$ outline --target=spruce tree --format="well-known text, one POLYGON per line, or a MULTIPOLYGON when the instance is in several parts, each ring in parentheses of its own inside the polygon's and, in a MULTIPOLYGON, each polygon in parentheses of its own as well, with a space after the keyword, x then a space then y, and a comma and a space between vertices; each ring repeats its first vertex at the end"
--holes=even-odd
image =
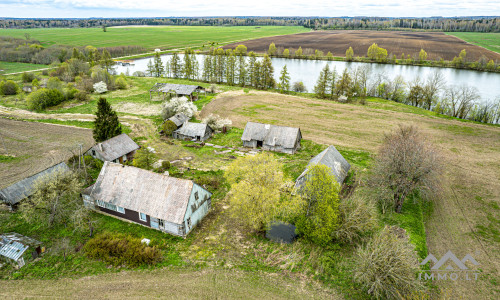
POLYGON ((109 71, 115 63, 111 57, 110 53, 105 49, 104 49, 102 53, 101 59, 100 62, 101 66, 105 67, 108 72, 110 72, 109 71))
POLYGON ((101 97, 98 101, 96 116, 94 123, 93 135, 95 142, 101 142, 111 138, 118 135, 122 133, 121 125, 118 119, 116 112, 112 110, 111 105, 107 102, 105 98, 101 97))
POLYGON ((321 72, 320 75, 314 88, 314 92, 318 98, 326 98, 327 91, 329 79, 330 79, 330 72, 328 64, 327 63, 321 72))
POLYGON ((290 89, 290 76, 287 70, 287 66, 285 65, 282 70, 281 73, 281 75, 279 79, 280 81, 278 85, 279 89, 280 89, 280 93, 288 92, 290 89))
POLYGON ((163 63, 159 52, 157 52, 155 53, 154 62, 154 76, 157 77, 161 77, 163 74, 165 70, 164 69, 163 63))

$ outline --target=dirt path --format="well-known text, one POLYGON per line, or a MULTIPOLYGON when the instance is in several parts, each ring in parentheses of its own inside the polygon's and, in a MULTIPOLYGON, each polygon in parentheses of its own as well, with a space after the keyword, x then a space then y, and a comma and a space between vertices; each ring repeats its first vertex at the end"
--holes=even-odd
POLYGON ((480 234, 478 229, 482 226, 491 231, 499 230, 498 223, 500 212, 500 127, 463 122, 384 109, 382 105, 373 105, 364 106, 338 103, 263 92, 252 92, 248 94, 239 91, 222 94, 206 106, 201 113, 202 117, 212 113, 216 113, 231 119, 236 127, 243 128, 248 120, 291 126, 300 127, 304 138, 320 143, 337 145, 354 149, 362 149, 374 153, 381 143, 384 133, 394 129, 399 124, 416 123, 440 150, 445 161, 444 192, 442 198, 435 203, 434 212, 426 225, 429 252, 439 258, 450 250, 460 258, 470 253, 481 265, 482 272, 479 281, 443 281, 438 283, 454 298, 458 297, 482 299, 490 298, 499 295, 498 285, 500 265, 500 248, 498 243, 480 234))

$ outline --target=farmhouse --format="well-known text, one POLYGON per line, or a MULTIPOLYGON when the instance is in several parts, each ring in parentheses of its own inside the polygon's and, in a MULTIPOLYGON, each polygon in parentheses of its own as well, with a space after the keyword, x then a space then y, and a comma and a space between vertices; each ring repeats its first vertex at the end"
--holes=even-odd
POLYGON ((203 123, 199 123, 185 122, 182 127, 173 132, 173 137, 177 139, 187 140, 204 141, 208 139, 212 136, 213 130, 211 127, 203 123))
POLYGON ((334 175, 338 183, 342 184, 347 176, 348 172, 350 169, 350 164, 343 157, 334 146, 329 146, 329 147, 310 160, 303 173, 297 178, 296 183, 296 187, 300 187, 304 183, 309 166, 310 168, 312 165, 321 164, 327 166, 331 171, 332 175, 334 175))
POLYGON ((200 92, 205 92, 204 88, 200 86, 192 85, 175 84, 167 83, 157 83, 149 90, 150 96, 150 101, 157 100, 164 100, 173 96, 178 96, 176 97, 184 96, 188 98, 192 101, 196 101, 200 92))
POLYGON ((102 161, 109 161, 123 163, 132 159, 134 155, 136 150, 140 148, 127 134, 121 134, 103 142, 97 144, 92 147, 87 153, 93 157, 98 159, 102 161))
POLYGON ((64 172, 69 171, 68 166, 63 162, 62 162, 44 170, 40 172, 15 183, 1 190, 0 191, 0 201, 4 202, 12 206, 16 204, 22 200, 30 196, 35 192, 34 188, 38 181, 43 178, 47 178, 56 174, 60 172, 64 172))
POLYGON ((84 204, 107 214, 175 235, 185 237, 203 218, 208 212, 211 207, 211 193, 192 181, 167 176, 131 166, 126 166, 110 162, 105 162, 96 182, 92 187, 83 192, 84 204))
POLYGON ((242 137, 243 146, 252 148, 261 147, 265 150, 275 151, 292 154, 300 149, 300 142, 302 137, 300 128, 287 127, 253 122, 248 122, 244 130, 242 137))
POLYGON ((178 127, 176 128, 180 128, 185 122, 189 120, 189 118, 185 115, 183 113, 179 113, 177 114, 176 114, 167 120, 173 121, 172 122, 178 127))

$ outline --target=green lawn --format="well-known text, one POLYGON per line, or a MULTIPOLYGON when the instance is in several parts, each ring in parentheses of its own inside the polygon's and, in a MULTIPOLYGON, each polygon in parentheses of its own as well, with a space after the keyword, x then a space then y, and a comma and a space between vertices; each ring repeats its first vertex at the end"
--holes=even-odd
POLYGON ((446 34, 455 36, 472 44, 474 44, 495 52, 500 53, 500 33, 489 33, 467 32, 447 32, 446 34))
POLYGON ((0 61, 0 74, 4 74, 18 72, 22 72, 26 71, 40 69, 49 67, 47 65, 33 64, 24 63, 12 62, 6 62, 0 61))
POLYGON ((38 40, 45 46, 49 46, 55 44, 59 44, 75 46, 84 46, 91 45, 97 47, 107 47, 129 45, 136 45, 151 49, 159 48, 163 50, 182 47, 200 47, 204 45, 208 46, 212 42, 218 45, 245 40, 270 36, 291 34, 310 31, 308 29, 298 26, 263 26, 259 27, 251 26, 221 27, 213 26, 158 26, 154 27, 132 27, 126 28, 122 27, 108 28, 107 32, 103 32, 101 28, 70 28, 30 29, 0 29, 0 36, 11 36, 19 38, 24 38, 25 33, 29 33, 32 39, 38 40))

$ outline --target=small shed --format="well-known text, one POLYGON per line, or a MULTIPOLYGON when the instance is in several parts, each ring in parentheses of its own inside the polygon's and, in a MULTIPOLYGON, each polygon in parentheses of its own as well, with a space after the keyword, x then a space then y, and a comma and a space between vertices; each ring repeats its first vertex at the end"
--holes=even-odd
POLYGON ((167 120, 173 121, 172 122, 178 127, 176 128, 180 128, 183 124, 189 120, 189 118, 185 115, 183 113, 179 113, 177 114, 176 114, 167 120))
POLYGON ((123 133, 119 135, 97 144, 90 148, 90 149, 87 153, 93 157, 98 159, 102 161, 109 161, 123 163, 127 161, 132 160, 136 150, 140 148, 128 135, 123 133))
POLYGON ((45 177, 49 177, 59 172, 65 172, 69 171, 69 167, 63 162, 61 162, 40 172, 35 174, 9 186, 1 190, 0 191, 0 200, 12 206, 16 204, 22 200, 30 196, 35 192, 33 189, 37 183, 38 180, 45 177))
POLYGON ((213 129, 208 125, 204 123, 199 123, 185 122, 182 127, 178 129, 173 132, 173 137, 177 139, 188 140, 200 141, 204 141, 210 138, 213 133, 213 129))
POLYGON ((301 146, 300 144, 302 136, 299 128, 281 126, 252 122, 248 122, 245 127, 242 137, 243 146, 252 148, 263 147, 261 149, 292 154, 299 150, 301 146))
POLYGON ((0 258, 6 261, 15 263, 19 268, 25 265, 25 262, 23 256, 29 247, 29 246, 33 246, 35 250, 31 256, 36 257, 43 251, 40 247, 41 243, 35 240, 28 237, 23 236, 17 233, 7 233, 0 235, 0 258))
POLYGON ((201 221, 211 208, 211 193, 199 185, 190 180, 180 179, 130 166, 126 166, 110 162, 105 162, 96 182, 92 187, 88 198, 84 198, 86 206, 93 207, 98 211, 148 227, 175 235, 184 237, 201 221))
POLYGON ((331 171, 332 175, 334 175, 338 183, 342 184, 347 176, 351 166, 347 161, 338 151, 334 146, 330 146, 324 150, 310 160, 303 173, 297 178, 296 183, 296 187, 300 187, 304 183, 309 167, 313 165, 320 164, 327 166, 331 171))
POLYGON ((205 88, 195 85, 172 84, 170 83, 157 83, 149 90, 150 96, 150 101, 159 100, 164 100, 175 96, 177 97, 184 96, 188 98, 192 101, 197 101, 200 92, 205 92, 205 88))

